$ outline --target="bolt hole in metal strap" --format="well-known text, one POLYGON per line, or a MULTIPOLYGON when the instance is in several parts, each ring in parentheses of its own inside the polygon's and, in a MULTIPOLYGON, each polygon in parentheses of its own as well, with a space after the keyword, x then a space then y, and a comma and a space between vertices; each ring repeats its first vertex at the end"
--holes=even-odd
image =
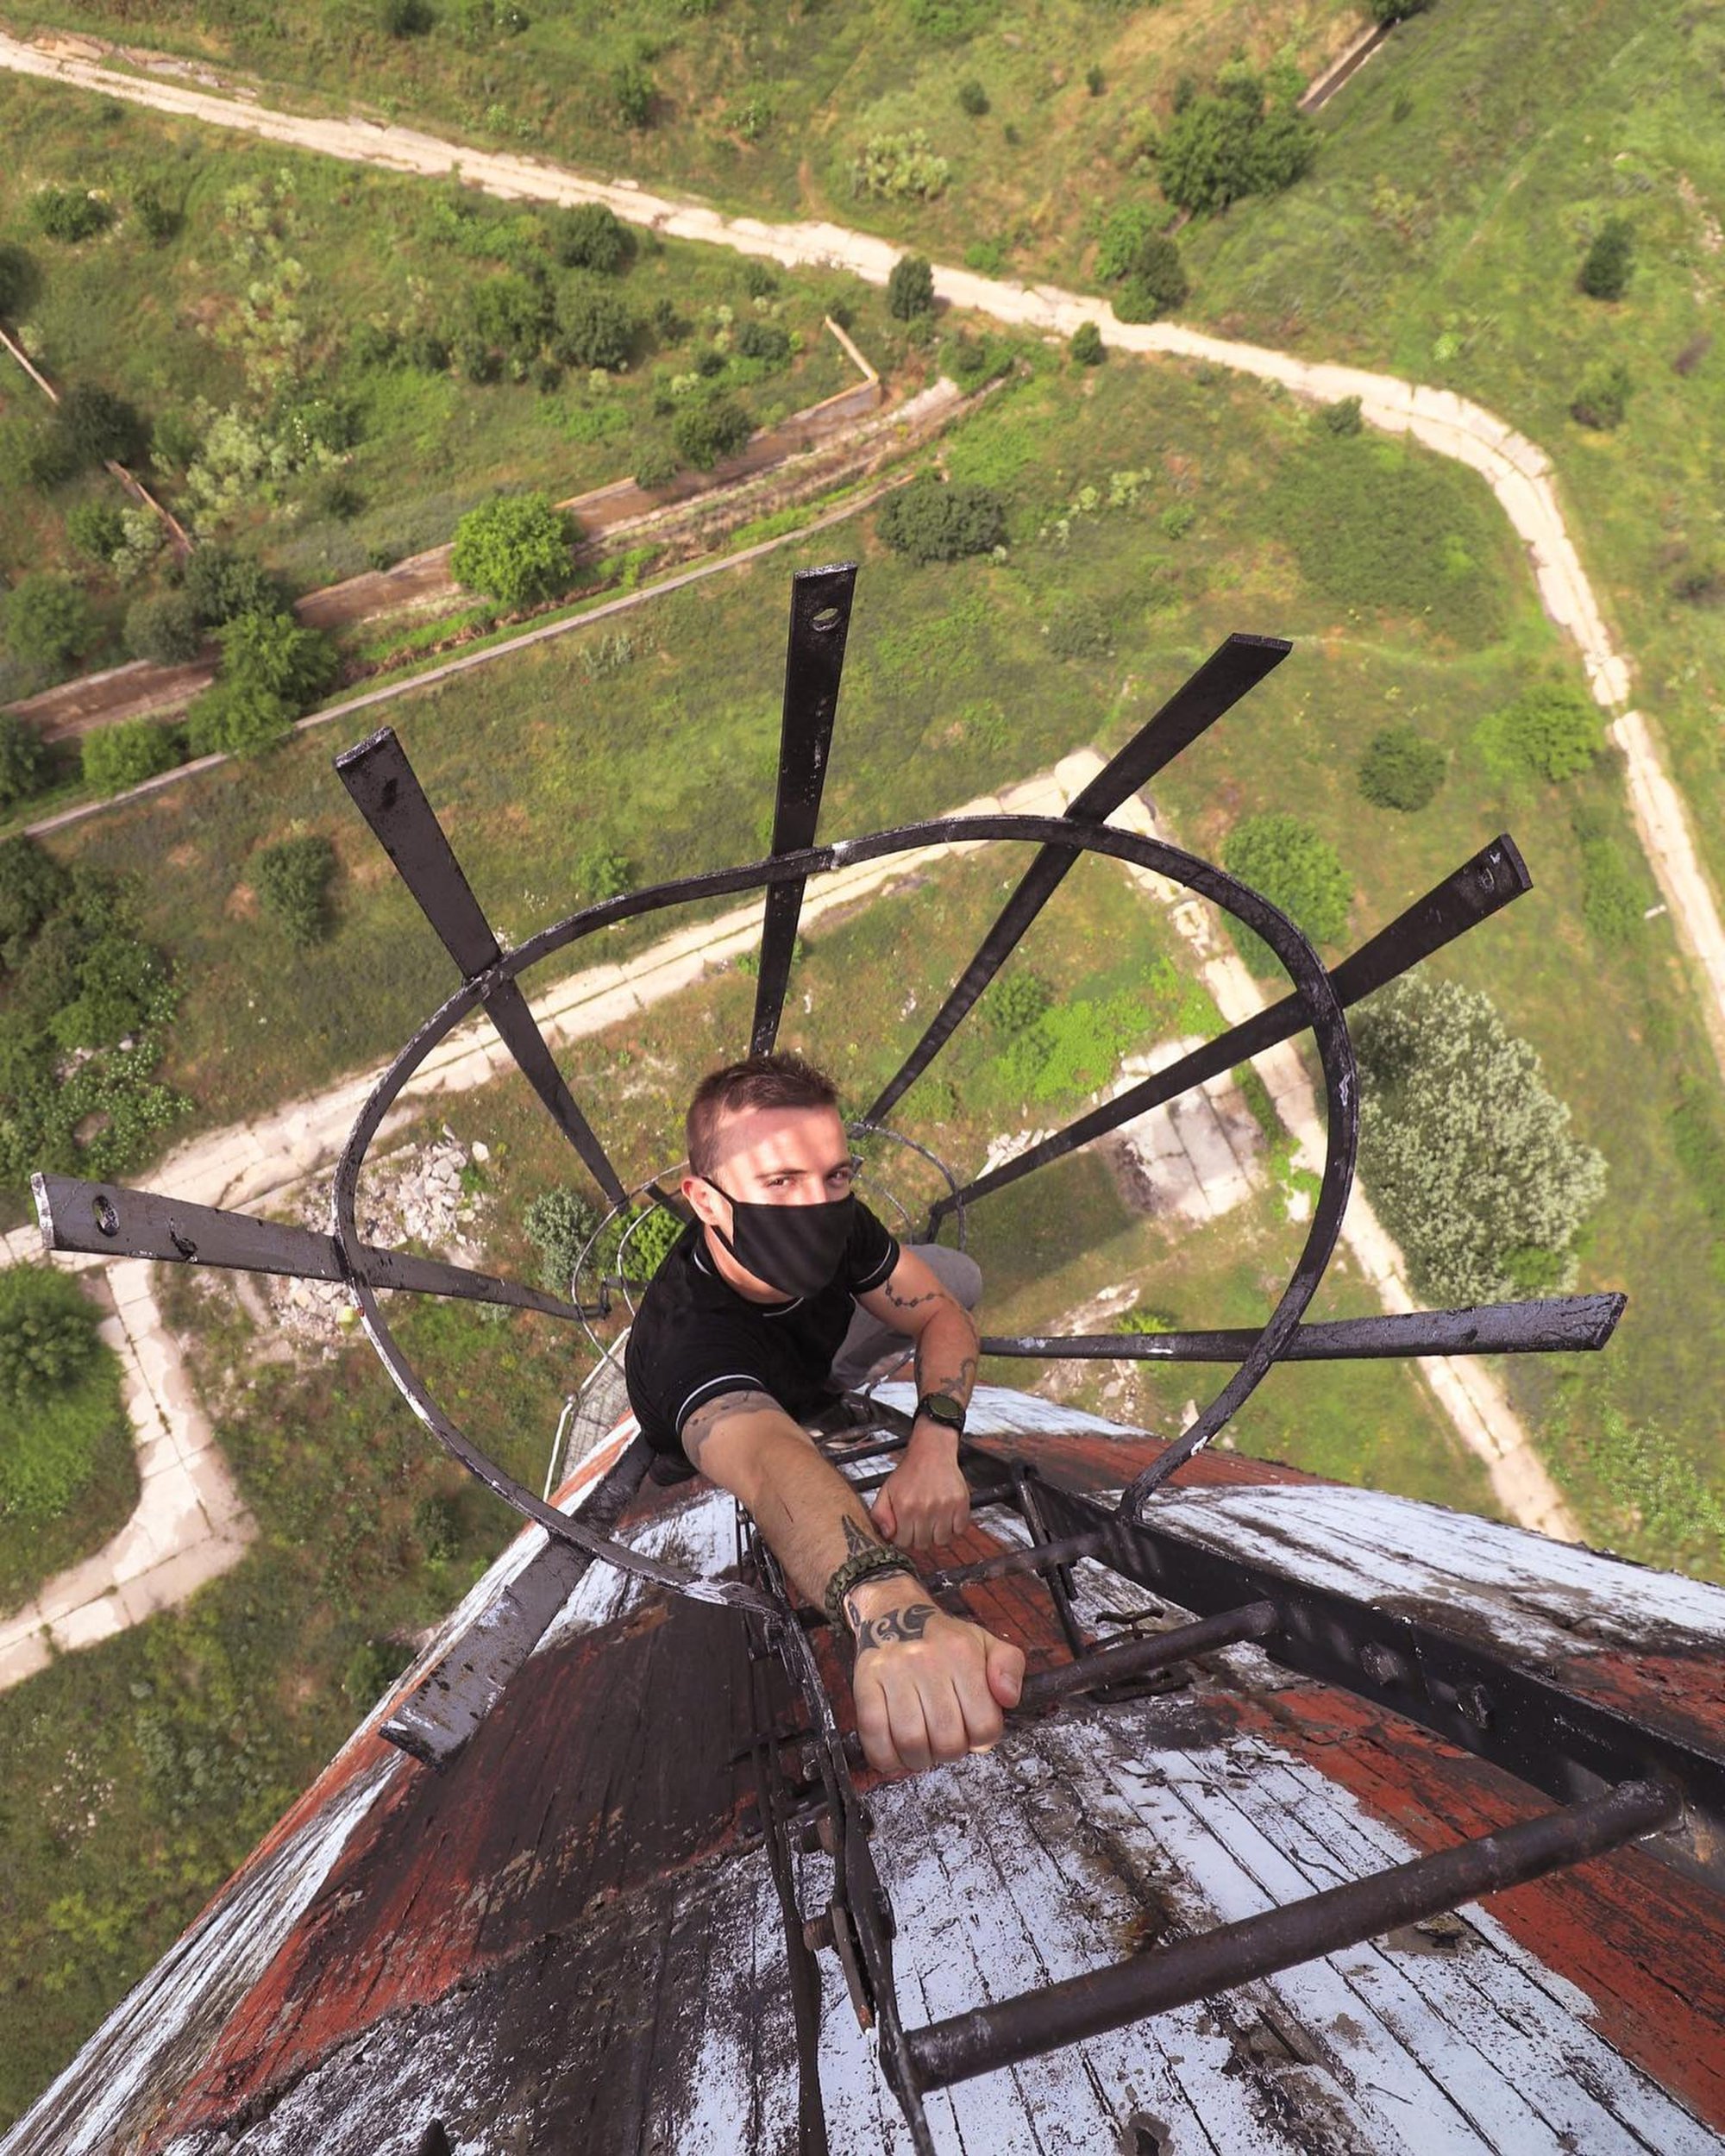
MULTIPOLYGON (((357 1119, 336 1169, 331 1225, 352 1300, 380 1361, 415 1413, 452 1456, 526 1519, 619 1569, 694 1599, 771 1614, 771 1601, 742 1583, 691 1579, 590 1532, 509 1476, 471 1440, 432 1397, 395 1339, 365 1270, 356 1213, 359 1175, 385 1117, 434 1049, 505 982, 612 924, 673 907, 804 880, 937 844, 1001 841, 1094 852, 1149 870, 1213 901, 1262 937, 1286 967, 1312 1028, 1327 1088, 1328 1147, 1318 1200, 1295 1274, 1253 1348, 1226 1388, 1154 1472, 1157 1482, 1221 1427, 1264 1376, 1298 1325, 1333 1247, 1352 1182, 1357 1135, 1357 1091, 1354 1062, 1339 1000, 1311 945, 1283 913, 1226 873, 1165 843, 1103 824, 1076 824, 1066 818, 1000 816, 935 819, 643 889, 581 910, 503 956, 483 981, 467 980, 414 1033, 380 1080, 357 1119)), ((1142 1477, 1121 1501, 1136 1508, 1142 1477)))

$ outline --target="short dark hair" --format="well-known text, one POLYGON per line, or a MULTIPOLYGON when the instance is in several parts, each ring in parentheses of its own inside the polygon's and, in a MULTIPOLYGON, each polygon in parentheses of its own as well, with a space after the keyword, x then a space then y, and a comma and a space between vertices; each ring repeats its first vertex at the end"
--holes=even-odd
POLYGON ((750 1109, 836 1107, 838 1097, 836 1085, 825 1073, 794 1052, 751 1056, 709 1073, 697 1088, 685 1118, 687 1158, 693 1173, 705 1178, 717 1163, 717 1135, 724 1117, 750 1109))

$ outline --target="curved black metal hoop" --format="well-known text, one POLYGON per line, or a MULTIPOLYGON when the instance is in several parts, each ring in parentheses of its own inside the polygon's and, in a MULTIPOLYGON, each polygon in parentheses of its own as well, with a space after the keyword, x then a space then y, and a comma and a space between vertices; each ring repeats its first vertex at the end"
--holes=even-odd
POLYGON ((769 1599, 743 1584, 687 1579, 634 1551, 593 1533, 514 1480, 470 1440, 430 1396, 384 1320, 375 1291, 362 1275, 355 1209, 359 1172, 386 1114, 430 1052, 497 987, 604 927, 676 906, 778 885, 937 843, 1013 841, 1099 853, 1146 869, 1214 901, 1264 938, 1286 968, 1312 1029, 1325 1080, 1328 1119, 1326 1162, 1310 1228, 1287 1288, 1239 1368, 1175 1446, 1122 1495, 1120 1511, 1134 1516, 1154 1489, 1223 1427, 1276 1360, 1314 1294, 1338 1236, 1352 1179, 1358 1134, 1355 1061, 1342 1007, 1321 962, 1298 928, 1268 900, 1220 868, 1163 842, 1105 825, 1078 825, 1064 818, 999 815, 936 819, 649 887, 585 908, 537 934, 457 989, 414 1033, 383 1075, 359 1113, 337 1166, 332 1194, 332 1231, 352 1299, 376 1353, 411 1410, 452 1456, 508 1504, 549 1533, 634 1576, 695 1600, 775 1615, 769 1599))

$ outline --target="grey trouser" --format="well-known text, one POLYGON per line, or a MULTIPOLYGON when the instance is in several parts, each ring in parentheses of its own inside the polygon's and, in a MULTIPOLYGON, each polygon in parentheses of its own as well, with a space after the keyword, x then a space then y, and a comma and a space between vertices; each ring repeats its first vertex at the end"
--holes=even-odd
MULTIPOLYGON (((831 1369, 831 1382, 847 1390, 859 1388, 878 1366, 908 1356, 911 1344, 907 1337, 858 1305, 831 1369)), ((981 1299, 982 1276, 979 1266, 969 1256, 944 1245, 904 1245, 910 1253, 923 1261, 966 1311, 974 1311, 981 1299)))

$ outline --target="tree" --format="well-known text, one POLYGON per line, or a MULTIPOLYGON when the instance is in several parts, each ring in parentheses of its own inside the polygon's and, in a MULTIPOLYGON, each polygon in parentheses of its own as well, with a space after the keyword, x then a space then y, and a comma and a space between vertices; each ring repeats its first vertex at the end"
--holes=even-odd
POLYGON ((124 542, 125 532, 121 513, 110 502, 85 501, 77 505, 67 513, 66 533, 71 543, 89 560, 107 563, 124 542))
POLYGON ((673 422, 673 441, 677 452, 686 463, 700 470, 711 469, 720 458, 739 449, 753 432, 753 420, 744 407, 733 398, 719 393, 686 398, 673 422))
POLYGON ((113 221, 113 211, 107 203, 86 191, 48 186, 39 191, 30 205, 34 222, 46 236, 65 244, 77 244, 104 230, 113 221))
POLYGON ((1442 746, 1422 738, 1410 725, 1383 729, 1373 736, 1358 766, 1357 779, 1361 794, 1373 805, 1412 813, 1427 805, 1443 783, 1448 759, 1442 746))
POLYGON ((896 261, 889 276, 887 290, 888 311, 894 318, 906 322, 933 312, 936 303, 932 265, 925 258, 906 254, 896 261))
POLYGON ((283 840, 264 849, 256 858, 252 878, 262 906, 281 926, 291 943, 304 949, 329 937, 335 923, 329 893, 337 867, 334 849, 327 837, 311 835, 283 840))
POLYGON ((1598 299, 1614 301, 1622 298, 1634 267, 1634 231, 1628 220, 1615 216, 1608 219, 1589 248, 1578 277, 1579 289, 1586 295, 1598 299))
MULTIPOLYGON (((0 943, 13 948, 33 935, 66 900, 73 888, 72 874, 34 839, 20 836, 0 843, 0 943)), ((7 949, 6 962, 9 968, 16 964, 15 949, 7 949)))
POLYGON ((221 754, 241 755, 259 754, 285 740, 292 732, 296 714, 294 705, 278 694, 219 680, 189 704, 185 717, 188 745, 194 757, 221 754))
POLYGON ((28 667, 53 671, 62 669, 85 648, 91 632, 91 615, 82 594, 67 577, 47 572, 34 572, 22 578, 6 599, 4 616, 7 644, 13 655, 28 667))
POLYGON ((317 630, 304 628, 285 611, 254 611, 239 615, 222 628, 217 637, 223 654, 223 676, 232 686, 281 697, 297 711, 312 703, 329 684, 336 670, 334 654, 328 638, 317 630))
POLYGON ((1150 322, 1182 304, 1190 290, 1176 243, 1164 236, 1149 236, 1139 245, 1132 270, 1112 302, 1117 320, 1131 323, 1150 322))
POLYGON ((1102 364, 1106 358, 1106 348, 1098 326, 1094 321, 1085 321, 1073 332, 1069 348, 1071 359, 1077 366, 1094 367, 1102 364))
POLYGON ((564 266, 582 268, 602 273, 612 273, 623 267, 635 252, 634 236, 606 204, 591 202, 554 212, 551 226, 552 249, 557 261, 564 266))
POLYGON ((178 729, 142 718, 97 729, 83 736, 82 768, 85 782, 103 794, 121 793, 177 766, 182 760, 182 746, 178 729))
POLYGON ((1005 507, 999 495, 986 486, 959 484, 944 485, 932 474, 925 474, 893 494, 881 510, 877 528, 883 542, 919 565, 986 553, 1004 542, 1006 529, 1005 507))
POLYGON ((541 1253, 541 1282, 548 1292, 567 1297, 580 1254, 599 1225, 599 1215, 592 1202, 571 1189, 558 1188, 541 1193, 528 1204, 522 1216, 523 1229, 541 1253))
POLYGON ((457 523, 450 569, 457 582, 511 607, 524 606, 565 589, 570 578, 571 521, 541 492, 498 497, 467 513, 457 523))
POLYGON ((148 451, 148 430, 141 415, 129 402, 95 383, 74 384, 60 399, 55 418, 78 467, 110 461, 130 466, 143 461, 148 451))
MULTIPOLYGON (((1245 818, 1232 830, 1222 849, 1226 868, 1287 914, 1314 943, 1332 943, 1343 934, 1352 895, 1352 882, 1334 848, 1300 818, 1283 813, 1269 813, 1245 818)), ((1256 934, 1230 917, 1229 930, 1245 962, 1258 970, 1281 969, 1281 962, 1256 934)))
POLYGON ((188 592, 172 590, 135 601, 127 612, 124 632, 127 647, 135 656, 160 664, 181 664, 197 657, 205 643, 205 633, 188 592))
POLYGON ((1367 1000, 1352 1022, 1362 1078, 1361 1169, 1376 1203, 1406 1251, 1418 1286, 1439 1302, 1471 1303, 1560 1288, 1573 1276, 1571 1238, 1604 1191, 1605 1165, 1600 1155, 1569 1135, 1570 1111, 1544 1085, 1539 1057, 1528 1044, 1511 1036, 1487 996, 1415 972, 1367 1000))
POLYGON ((637 327, 630 308, 612 290, 587 278, 575 278, 568 282, 556 300, 554 352, 565 366, 617 371, 626 367, 631 355, 637 327))
POLYGON ((737 332, 736 348, 740 356, 761 361, 772 367, 783 366, 791 357, 791 344, 788 333, 776 323, 750 320, 743 323, 737 332))
POLYGON ((275 611, 282 603, 279 587, 260 563, 223 545, 206 542, 195 549, 187 563, 182 588, 200 624, 213 629, 244 613, 275 611))
POLYGON ((47 774, 48 761, 45 746, 34 728, 16 713, 0 711, 0 808, 7 808, 40 791, 47 774))
POLYGON ((1264 83, 1248 70, 1225 71, 1220 94, 1194 97, 1172 117, 1157 151, 1157 178, 1168 200, 1192 211, 1220 210, 1244 195, 1279 191, 1305 173, 1315 155, 1316 136, 1313 123, 1278 93, 1266 105, 1264 83))
POLYGON ((72 1279, 40 1265, 18 1267, 16 1282, 0 1306, 0 1393, 15 1407, 28 1405, 75 1381, 94 1363, 97 1351, 97 1313, 72 1279))

